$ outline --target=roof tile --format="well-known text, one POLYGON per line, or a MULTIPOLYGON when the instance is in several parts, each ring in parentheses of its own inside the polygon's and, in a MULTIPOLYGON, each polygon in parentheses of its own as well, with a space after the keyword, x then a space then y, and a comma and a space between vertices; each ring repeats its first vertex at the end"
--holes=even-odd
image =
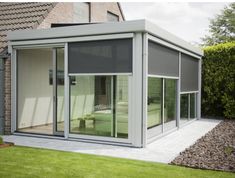
POLYGON ((37 28, 37 27, 41 22, 53 8, 56 4, 57 3, 41 3, 37 2, 17 3, 12 3, 0 2, 0 53, 2 52, 7 45, 6 35, 7 31, 12 31, 24 29, 30 29, 37 28))

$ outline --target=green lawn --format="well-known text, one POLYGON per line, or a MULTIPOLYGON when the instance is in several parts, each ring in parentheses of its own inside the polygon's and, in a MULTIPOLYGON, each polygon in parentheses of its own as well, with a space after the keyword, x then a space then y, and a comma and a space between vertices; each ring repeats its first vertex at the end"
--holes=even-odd
POLYGON ((7 178, 13 177, 32 178, 42 177, 55 178, 66 178, 70 177, 73 178, 77 177, 86 178, 123 178, 127 177, 142 178, 213 178, 234 178, 235 174, 222 172, 202 170, 193 169, 168 165, 141 161, 137 161, 125 159, 119 159, 115 158, 98 156, 68 152, 56 151, 15 146, 7 148, 0 149, 0 177, 7 178))

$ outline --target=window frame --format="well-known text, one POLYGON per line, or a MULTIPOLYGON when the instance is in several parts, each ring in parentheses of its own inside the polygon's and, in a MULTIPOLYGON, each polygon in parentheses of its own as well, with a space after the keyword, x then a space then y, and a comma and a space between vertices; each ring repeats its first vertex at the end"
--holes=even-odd
MULTIPOLYGON (((69 128, 68 133, 68 137, 74 139, 83 139, 100 141, 115 142, 127 144, 131 144, 132 140, 131 141, 132 135, 132 129, 131 131, 132 124, 131 126, 132 122, 133 124, 131 115, 132 111, 132 104, 133 106, 131 92, 132 78, 132 74, 123 74, 128 77, 128 137, 126 138, 110 137, 95 135, 90 135, 75 133, 70 133, 70 106, 71 100, 70 90, 71 92, 70 86, 72 85, 69 85, 69 107, 69 117, 68 122, 69 128)), ((120 74, 114 73, 100 74, 98 73, 91 73, 86 76, 117 76, 120 74)), ((83 74, 79 74, 73 75, 75 74, 71 74, 67 76, 69 77, 76 76, 84 76, 83 74)))
MULTIPOLYGON (((181 96, 184 95, 186 95, 188 99, 187 100, 187 113, 188 117, 183 119, 187 119, 187 121, 190 121, 198 118, 197 107, 198 107, 197 104, 198 95, 199 91, 189 91, 187 92, 180 92, 180 99, 181 101, 181 96), (194 113, 195 117, 191 117, 191 97, 192 93, 194 96, 194 113)), ((182 118, 180 115, 180 120, 181 122, 182 118)), ((180 105, 180 110, 181 108, 181 103, 180 105)))
POLYGON ((119 15, 116 14, 108 10, 107 13, 107 21, 110 22, 119 22, 120 20, 120 19, 119 15), (111 15, 112 17, 116 17, 117 19, 117 21, 116 21, 111 20, 113 21, 109 20, 108 16, 111 15))
MULTIPOLYGON (((148 140, 154 139, 159 137, 167 133, 177 129, 178 125, 177 116, 177 105, 178 101, 177 94, 179 91, 177 85, 178 81, 179 83, 179 78, 177 77, 173 77, 157 75, 149 75, 151 74, 147 75, 147 82, 149 77, 161 79, 162 84, 161 89, 162 92, 161 93, 162 96, 161 101, 161 124, 159 125, 148 128, 147 126, 148 120, 148 110, 147 111, 146 121, 147 137, 148 140), (170 79, 175 81, 176 83, 176 98, 175 105, 176 103, 175 109, 176 113, 176 117, 174 121, 176 122, 176 126, 175 127, 168 130, 164 130, 164 124, 168 122, 164 122, 165 115, 164 111, 165 99, 165 81, 168 79, 170 79), (161 133, 156 133, 156 132, 159 127, 161 127, 161 133)), ((147 83, 147 90, 148 92, 148 81, 147 83)), ((148 97, 148 93, 147 92, 147 97, 148 97)), ((147 110, 148 108, 148 106, 147 105, 147 110)))

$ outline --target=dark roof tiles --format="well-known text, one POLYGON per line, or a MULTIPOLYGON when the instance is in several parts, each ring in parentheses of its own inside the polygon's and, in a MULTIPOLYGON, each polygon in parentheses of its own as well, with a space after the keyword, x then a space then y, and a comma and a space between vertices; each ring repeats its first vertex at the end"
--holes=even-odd
POLYGON ((26 29, 32 29, 37 28, 37 27, 43 20, 53 8, 56 4, 57 3, 40 3, 36 2, 20 3, 12 3, 0 2, 0 53, 2 52, 7 45, 6 35, 7 31, 12 31, 26 29))

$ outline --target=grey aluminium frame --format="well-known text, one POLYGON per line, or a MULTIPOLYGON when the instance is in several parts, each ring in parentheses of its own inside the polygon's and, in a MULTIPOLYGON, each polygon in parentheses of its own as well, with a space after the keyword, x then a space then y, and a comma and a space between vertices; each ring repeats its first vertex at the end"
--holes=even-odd
MULTIPOLYGON (((200 92, 200 88, 199 91, 193 91, 184 92, 180 92, 180 97, 183 94, 188 94, 188 119, 187 117, 188 121, 179 125, 179 128, 181 128, 187 125, 196 120, 198 120, 201 118, 199 117, 198 116, 198 103, 200 106, 200 101, 197 100, 200 98, 199 92, 200 92), (195 118, 190 118, 190 94, 194 94, 195 96, 195 109, 194 107, 196 116, 195 118)), ((180 110, 179 111, 180 113, 180 110)))
MULTIPOLYGON (((192 92, 197 92, 196 96, 197 106, 197 119, 200 119, 201 117, 201 66, 202 61, 201 56, 197 55, 186 50, 176 46, 168 42, 154 36, 150 34, 148 34, 147 38, 154 42, 158 43, 169 48, 179 51, 179 82, 178 87, 180 87, 181 69, 181 53, 183 53, 198 59, 199 61, 198 78, 198 90, 196 91, 189 91, 192 92)), ((180 110, 177 106, 177 112, 179 112, 177 115, 178 122, 179 124, 180 115, 180 110)), ((180 96, 178 96, 178 100, 177 102, 179 106, 180 104, 180 96)), ((180 92, 180 94, 184 93, 185 92, 180 92)), ((177 126, 180 127, 180 125, 177 126)))
POLYGON ((11 94, 11 125, 11 133, 15 133, 14 132, 16 129, 17 119, 16 121, 17 105, 17 99, 16 101, 17 95, 17 60, 16 62, 17 54, 17 50, 10 46, 11 56, 11 70, 12 68, 11 75, 11 89, 12 87, 11 94))
POLYGON ((143 36, 142 32, 137 32, 139 33, 135 33, 133 44, 134 44, 133 63, 133 73, 132 88, 133 86, 132 95, 132 102, 130 103, 133 103, 131 107, 132 107, 131 114, 132 112, 132 119, 136 121, 132 123, 132 134, 133 144, 137 146, 138 147, 142 147, 144 146, 144 142, 143 136, 144 138, 143 132, 144 134, 143 125, 143 36), (140 96, 141 97, 136 97, 136 96, 140 96))
MULTIPOLYGON (((11 104, 12 102, 11 109, 11 133, 14 133, 17 129, 17 123, 18 101, 18 77, 17 70, 18 72, 17 65, 18 61, 17 56, 17 50, 24 49, 28 49, 47 48, 52 48, 53 50, 53 58, 52 56, 53 64, 54 67, 55 63, 55 57, 56 57, 54 53, 55 53, 53 48, 60 47, 65 47, 64 45, 66 44, 62 43, 60 44, 56 43, 58 44, 54 44, 36 45, 36 44, 32 46, 31 45, 27 46, 28 45, 20 46, 22 45, 16 46, 9 46, 9 51, 11 51, 11 61, 12 59, 11 66, 12 71, 11 80, 11 88, 12 86, 11 95, 11 104)), ((30 132, 29 134, 25 133, 22 134, 30 135, 30 132)), ((53 127, 53 129, 53 134, 55 131, 53 127)), ((53 112, 55 112, 54 109, 53 107, 53 112)), ((53 121, 54 123, 54 119, 53 117, 53 121)), ((55 90, 55 89, 56 88, 52 89, 55 90)))
POLYGON ((145 33, 143 35, 143 99, 142 97, 143 103, 143 122, 142 120, 143 124, 142 128, 143 130, 143 147, 146 147, 147 143, 147 112, 148 95, 148 88, 147 90, 148 82, 148 35, 149 34, 145 33))
MULTIPOLYGON (((200 109, 201 85, 201 56, 197 55, 186 50, 182 48, 172 44, 155 36, 154 36, 151 34, 147 34, 147 35, 146 39, 154 42, 164 46, 175 50, 178 51, 179 55, 178 61, 179 59, 179 65, 178 67, 179 71, 179 75, 178 77, 170 76, 154 75, 148 74, 145 76, 143 77, 153 77, 177 79, 177 96, 176 101, 177 99, 176 110, 177 115, 176 120, 178 130, 181 127, 180 122, 180 95, 186 92, 180 92, 181 78, 181 53, 183 53, 191 56, 198 59, 199 61, 198 81, 199 87, 198 91, 191 91, 188 93, 195 93, 196 98, 197 114, 197 118, 198 120, 201 116, 200 115, 200 109)), ((163 131, 163 134, 157 135, 159 136, 154 136, 147 140, 147 144, 155 140, 160 137, 164 136, 165 135, 163 131)), ((147 111, 144 107, 145 110, 143 118, 147 123, 147 111)), ((146 88, 145 90, 147 90, 147 80, 146 78, 146 82, 143 83, 146 84, 142 86, 146 88)), ((145 47, 145 55, 149 56, 148 55, 147 47, 145 47)), ((170 132, 176 130, 174 129, 170 130, 166 133, 166 134, 170 132)), ((162 123, 162 128, 164 131, 164 123, 162 123)), ((146 71, 148 67, 143 65, 145 69, 146 71)), ((147 96, 144 96, 145 100, 147 100, 147 96)), ((144 137, 147 139, 147 132, 146 135, 144 137)))
MULTIPOLYGON (((62 43, 52 43, 53 42, 59 42, 51 40, 51 43, 45 43, 48 41, 41 40, 37 41, 38 40, 30 41, 20 41, 14 42, 9 45, 9 51, 12 51, 12 60, 13 58, 12 67, 13 70, 12 75, 12 87, 14 88, 12 91, 12 103, 14 103, 12 106, 12 133, 16 132, 16 126, 17 102, 15 102, 17 99, 17 78, 16 74, 17 68, 16 61, 17 63, 16 51, 19 49, 26 49, 45 48, 49 48, 64 47, 64 74, 65 72, 64 79, 65 83, 64 94, 65 100, 69 102, 69 76, 74 75, 68 73, 68 44, 67 39, 61 39, 60 42, 62 43)), ((115 144, 127 144, 132 145, 140 148, 143 144, 139 141, 142 137, 137 136, 133 136, 133 129, 136 129, 136 134, 137 132, 136 127, 131 119, 134 112, 132 106, 134 102, 133 99, 132 89, 133 81, 133 73, 121 73, 120 75, 124 75, 128 75, 128 86, 129 84, 128 91, 129 95, 128 97, 129 101, 128 110, 129 110, 128 115, 128 129, 129 135, 128 139, 114 138, 110 138, 97 136, 81 135, 75 135, 69 133, 69 103, 65 102, 64 139, 72 139, 77 138, 94 142, 107 142, 115 144)), ((126 34, 103 35, 97 36, 87 36, 74 38, 77 40, 82 41, 102 40, 107 39, 112 39, 133 38, 133 59, 138 56, 142 56, 142 50, 140 55, 135 53, 139 51, 134 48, 141 46, 138 39, 138 44, 136 44, 135 35, 132 33, 128 33, 126 34)), ((19 133, 20 135, 33 135, 29 133, 19 133)), ((44 135, 37 134, 32 134, 35 136, 36 135, 44 137, 47 137, 44 135)), ((134 64, 136 68, 135 62, 132 63, 134 70, 134 64)), ((105 74, 101 73, 97 75, 107 75, 105 74)), ((120 73, 114 73, 111 75, 116 75, 120 73)), ((135 72, 137 76, 140 72, 135 72)), ((139 78, 135 80, 139 82, 139 78)), ((139 61, 143 60, 141 58, 139 61)), ((141 67, 138 63, 137 65, 141 67)), ((95 73, 91 75, 96 75, 95 73)), ((53 137, 55 136, 48 136, 53 137)))
MULTIPOLYGON (((179 51, 179 62, 180 60, 180 53, 184 53, 200 60, 199 65, 199 90, 197 94, 197 115, 200 119, 200 98, 201 92, 200 88, 201 84, 201 57, 203 53, 201 50, 190 45, 184 41, 165 31, 151 23, 145 20, 137 20, 137 21, 114 23, 94 24, 70 27, 64 27, 51 29, 14 32, 10 32, 8 35, 8 40, 10 40, 8 47, 12 57, 12 107, 12 132, 14 132, 15 125, 16 105, 15 98, 16 100, 16 85, 13 84, 16 82, 16 64, 15 66, 16 49, 40 47, 58 45, 64 44, 65 54, 65 98, 69 98, 69 75, 67 70, 68 60, 67 48, 68 42, 100 40, 122 38, 133 38, 133 70, 132 75, 126 73, 121 75, 131 75, 129 83, 131 83, 129 87, 130 99, 130 110, 129 114, 130 122, 128 125, 128 129, 130 129, 130 137, 132 145, 138 147, 145 147, 147 143, 147 126, 146 122, 147 110, 147 77, 148 63, 147 59, 148 55, 148 47, 147 43, 149 39, 169 48, 179 51), (70 33, 67 32, 69 28, 70 33), (133 118, 135 118, 135 123, 133 118)), ((68 139, 72 139, 69 135, 69 103, 65 104, 65 121, 64 138, 68 139)), ((179 109, 180 97, 180 92, 177 92, 177 119, 179 119, 180 113, 179 109)), ((180 70, 177 86, 178 90, 180 87, 180 70)), ((115 142, 108 140, 109 144, 115 142)), ((97 141, 93 142, 102 142, 101 140, 97 141)), ((118 145, 123 143, 114 143, 118 145)))
POLYGON ((64 78, 65 76, 64 80, 65 88, 64 87, 65 94, 64 92, 65 101, 68 101, 66 102, 65 103, 65 109, 64 113, 65 111, 64 127, 64 138, 67 139, 68 139, 69 135, 69 115, 70 117, 69 110, 70 112, 69 107, 69 83, 68 66, 68 43, 65 43, 64 50, 64 63, 65 61, 64 65, 65 69, 64 67, 64 78))
MULTIPOLYGON (((108 137, 88 135, 87 135, 68 133, 68 138, 74 139, 78 139, 95 142, 104 142, 116 144, 122 144, 132 145, 137 147, 141 147, 140 146, 134 143, 134 139, 132 134, 133 127, 132 126, 134 122, 132 120, 132 114, 133 114, 132 110, 133 100, 132 102, 133 95, 131 94, 133 82, 134 74, 134 59, 136 55, 135 54, 136 50, 135 49, 136 46, 135 41, 135 34, 131 33, 126 33, 128 34, 123 34, 103 35, 86 37, 78 37, 79 41, 80 42, 85 41, 100 40, 111 39, 109 40, 115 39, 132 38, 133 40, 132 46, 133 48, 133 61, 132 65, 133 71, 132 73, 86 73, 78 74, 68 73, 68 75, 67 79, 69 80, 69 76, 74 76, 95 75, 124 75, 128 76, 128 98, 129 102, 128 107, 128 139, 118 138, 108 137)), ((69 110, 69 106, 67 106, 68 114, 67 118, 68 117, 67 121, 69 122, 69 110)), ((67 131, 69 131, 69 128, 67 128, 67 131)), ((69 123, 67 125, 69 126, 69 123)), ((68 93, 69 95, 69 90, 68 93)))

